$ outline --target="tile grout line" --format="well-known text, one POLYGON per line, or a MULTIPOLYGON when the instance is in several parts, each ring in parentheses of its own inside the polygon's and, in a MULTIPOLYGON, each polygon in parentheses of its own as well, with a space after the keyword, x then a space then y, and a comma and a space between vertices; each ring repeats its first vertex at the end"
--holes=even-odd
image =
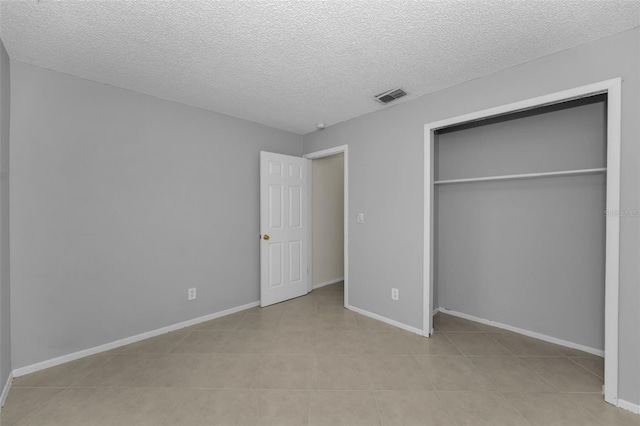
MULTIPOLYGON (((161 359, 162 360, 169 357, 168 356, 173 350, 189 336, 195 331, 198 331, 194 329, 185 334, 185 336, 181 339, 172 347, 168 351, 160 353, 160 355, 156 360, 155 358, 154 363, 158 363, 161 359)), ((138 378, 140 379, 134 381, 132 385, 129 387, 134 388, 138 388, 140 387, 136 386, 142 378, 138 378)))
MULTIPOLYGON (((545 382, 551 386, 551 387, 557 391, 556 393, 562 394, 563 393, 561 389, 560 389, 549 380, 540 373, 536 368, 525 363, 526 364, 524 365, 532 371, 545 382)), ((522 356, 516 358, 521 362, 524 362, 521 360, 522 356)))
MULTIPOLYGON (((601 422, 579 404, 574 401, 567 395, 570 392, 564 392, 539 373, 539 372, 536 368, 526 365, 530 369, 552 387, 557 390, 557 394, 569 399, 571 403, 579 407, 582 411, 587 413, 591 418, 596 420, 599 424, 601 422)), ((521 357, 512 352, 510 349, 503 345, 487 332, 483 330, 481 330, 484 334, 504 348, 513 355, 516 359, 520 360, 521 357)), ((496 390, 507 402, 527 423, 531 424, 505 396, 503 391, 496 390)), ((578 363, 570 359, 570 356, 553 356, 553 358, 566 358, 578 365, 578 363)), ((475 365, 464 352, 460 351, 474 366, 475 365)), ((447 339, 455 346, 453 342, 445 332, 444 334, 447 339)), ((460 349, 456 346, 459 351, 460 349)), ((545 358, 550 358, 550 356, 545 358)), ((594 373, 588 371, 592 374, 594 373)))
POLYGON ((186 333, 184 337, 174 344, 168 351, 164 352, 164 354, 172 353, 172 351, 178 347, 181 343, 194 333, 194 331, 198 331, 196 330, 190 330, 190 331, 186 333))
MULTIPOLYGON (((496 389, 500 395, 514 411, 530 425, 532 424, 509 399, 505 396, 503 391, 501 391, 496 388, 496 389)), ((516 354, 507 347, 499 342, 494 338, 490 334, 483 330, 488 337, 500 346, 507 350, 518 362, 522 362, 518 358, 516 354)), ((529 367, 534 373, 539 375, 539 373, 533 369, 534 368, 529 367)), ((473 364, 471 360, 469 361, 473 364)), ((479 370, 476 365, 477 370, 479 370)), ((544 381, 544 377, 540 376, 542 377, 544 381)))
POLYGON ((454 423, 457 426, 459 426, 459 424, 451 414, 444 403, 440 395, 440 392, 434 389, 434 393, 435 393, 438 400, 442 406, 449 417, 454 423))
MULTIPOLYGON (((418 359, 417 356, 410 346, 411 353, 418 365, 418 367, 421 371, 426 377, 434 392, 438 400, 450 419, 453 421, 456 426, 459 426, 458 423, 449 411, 440 396, 439 392, 436 388, 426 372, 425 371, 418 359)), ((450 340, 446 336, 445 334, 445 339, 450 340)), ((424 338, 430 338, 422 336, 424 338)), ((458 351, 460 350, 456 348, 458 351)))
MULTIPOLYGON (((60 395, 70 389, 71 388, 65 388, 63 387, 59 388, 55 388, 61 390, 44 401, 40 404, 37 405, 32 409, 26 412, 23 416, 19 417, 15 423, 13 424, 18 425, 19 425, 21 421, 25 419, 34 412, 42 407, 43 407, 57 396, 60 395)), ((52 389, 50 388, 45 388, 48 389, 52 389)), ((37 388, 40 389, 42 388, 37 388)))
MULTIPOLYGON (((94 367, 90 368, 88 372, 80 377, 75 381, 74 381, 66 388, 70 389, 74 387, 74 385, 80 382, 85 378, 95 371, 99 366, 101 367, 105 365, 114 358, 118 355, 122 353, 120 352, 116 352, 109 356, 101 363, 100 363, 94 367)), ((95 354, 98 355, 100 354, 95 354)))
POLYGON ((512 407, 518 415, 522 418, 530 425, 532 425, 532 424, 515 406, 504 394, 502 391, 498 391, 499 395, 506 401, 508 405, 512 407))
MULTIPOLYGON (((489 377, 488 379, 499 394, 516 413, 522 418, 531 426, 531 423, 515 406, 509 399, 505 397, 504 393, 498 389, 493 381, 489 377)), ((507 347, 498 341, 489 333, 481 329, 482 332, 490 339, 506 350, 517 360, 521 362, 516 354, 507 347)), ((554 389, 559 390, 538 373, 534 368, 527 366, 532 371, 539 376, 546 382, 550 384, 554 389)), ((465 355, 469 361, 483 377, 486 377, 480 370, 466 354, 465 355)), ((448 338, 448 336, 444 335, 448 338)))
POLYGON ((372 396, 374 400, 374 402, 376 406, 376 410, 378 415, 379 424, 382 425, 384 424, 382 418, 380 411, 380 410, 377 397, 374 391, 371 391, 372 396))
MULTIPOLYGON (((314 379, 316 375, 317 358, 318 354, 318 349, 316 346, 318 342, 318 334, 320 321, 318 317, 315 329, 313 331, 314 336, 313 349, 313 362, 310 380, 309 383, 309 391, 308 396, 309 400, 308 409, 307 422, 307 426, 311 426, 311 410, 312 396, 311 392, 316 392, 317 390, 313 389, 314 379)), ((316 314, 318 314, 317 310, 316 306, 316 314)))
MULTIPOLYGON (((446 406, 440 395, 440 391, 437 390, 420 364, 419 362, 418 364, 420 368, 427 377, 431 384, 438 399, 440 403, 451 420, 458 426, 459 424, 446 406)), ((464 356, 464 354, 448 337, 445 332, 439 331, 452 346, 460 353, 464 356)), ((436 331, 434 326, 434 333, 436 331)))
MULTIPOLYGON (((409 346, 410 353, 414 360, 418 366, 418 368, 426 378, 427 381, 435 393, 436 389, 432 381, 424 370, 417 356, 413 350, 409 341, 410 340, 409 338, 405 336, 405 340, 407 341, 407 345, 409 346)), ((420 336, 424 338, 428 339, 428 337, 420 336)))
MULTIPOLYGON (((561 390, 558 386, 554 385, 550 380, 545 377, 539 372, 536 367, 526 365, 533 371, 546 382, 555 389, 556 389, 557 393, 565 395, 573 393, 588 393, 592 394, 598 392, 575 392, 565 391, 561 390)), ((519 356, 518 359, 525 358, 570 358, 566 356, 540 356, 542 357, 534 356, 519 356)), ((595 376, 599 379, 604 380, 596 375, 595 376)), ((592 372, 589 373, 593 374, 592 372)))
POLYGON ((507 347, 501 343, 490 334, 491 333, 484 332, 485 335, 494 342, 498 344, 501 347, 508 351, 513 357, 517 358, 517 355, 507 347))
MULTIPOLYGON (((489 378, 483 374, 480 370, 473 362, 466 353, 461 350, 449 337, 445 331, 444 335, 454 347, 460 351, 467 360, 475 369, 480 375, 488 380, 494 388, 495 392, 497 392, 500 396, 516 413, 521 418, 528 424, 531 425, 531 422, 520 413, 517 409, 503 394, 496 386, 496 384, 489 378)), ((480 329, 481 332, 490 339, 509 352, 513 357, 517 359, 514 353, 491 337, 484 330, 480 329)))
POLYGON ((314 355, 314 360, 312 368, 312 372, 311 377, 309 382, 309 386, 307 394, 308 399, 307 418, 307 426, 311 426, 311 398, 312 398, 311 394, 313 382, 313 375, 315 368, 315 357, 314 355))
MULTIPOLYGON (((571 402, 577 406, 584 412, 593 419, 595 419, 598 423, 603 424, 603 423, 592 414, 584 407, 579 403, 569 396, 569 394, 574 393, 583 393, 581 392, 568 392, 564 393, 565 397, 568 398, 571 402)), ((565 358, 581 367, 585 370, 602 380, 604 381, 604 379, 596 375, 595 374, 576 362, 571 359, 570 357, 566 356, 565 358)), ((604 395, 600 394, 601 395, 604 399, 604 395)))
MULTIPOLYGON (((552 388, 556 390, 558 394, 562 395, 561 390, 554 385, 547 379, 543 376, 533 367, 523 363, 519 356, 517 355, 507 347, 503 345, 489 333, 485 332, 490 338, 503 347, 508 351, 515 357, 518 362, 522 363, 530 370, 536 375, 542 379, 545 383, 549 384, 552 388)), ((504 391, 499 391, 500 394, 515 411, 530 424, 529 420, 524 417, 513 403, 504 395, 504 391)))
POLYGON ((278 332, 280 323, 282 322, 284 315, 280 315, 278 320, 278 324, 277 324, 272 332, 271 341, 270 339, 269 343, 265 349, 264 355, 265 354, 271 354, 270 350, 272 346, 275 339, 275 337, 278 332))
POLYGON ((604 378, 599 376, 599 375, 590 370, 586 367, 582 365, 573 359, 572 357, 566 356, 567 359, 585 370, 591 374, 595 376, 599 379, 604 381, 604 378))

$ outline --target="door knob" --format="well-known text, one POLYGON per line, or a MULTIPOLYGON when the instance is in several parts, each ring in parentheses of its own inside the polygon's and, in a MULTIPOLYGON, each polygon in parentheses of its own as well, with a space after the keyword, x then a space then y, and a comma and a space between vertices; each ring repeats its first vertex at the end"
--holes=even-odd
POLYGON ((263 237, 264 240, 269 240, 270 237, 268 237, 270 236, 265 234, 263 237))

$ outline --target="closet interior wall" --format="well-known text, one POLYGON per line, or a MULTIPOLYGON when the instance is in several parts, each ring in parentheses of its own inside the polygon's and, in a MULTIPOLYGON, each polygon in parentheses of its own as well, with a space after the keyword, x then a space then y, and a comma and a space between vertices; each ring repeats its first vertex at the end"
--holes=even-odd
POLYGON ((549 336, 600 351, 604 350, 605 235, 606 135, 606 95, 600 95, 445 129, 436 133, 434 152, 435 187, 434 196, 434 307, 443 308, 549 336), (576 170, 591 170, 583 174, 451 183, 443 182, 450 180, 576 170))

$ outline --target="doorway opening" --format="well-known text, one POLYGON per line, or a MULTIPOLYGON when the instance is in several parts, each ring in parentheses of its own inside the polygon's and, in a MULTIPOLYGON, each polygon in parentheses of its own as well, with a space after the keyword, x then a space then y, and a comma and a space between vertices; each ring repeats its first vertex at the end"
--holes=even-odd
POLYGON ((344 306, 348 308, 348 146, 344 145, 303 155, 306 159, 311 160, 311 165, 308 169, 309 203, 307 210, 309 227, 308 232, 309 249, 308 254, 308 282, 309 290, 344 281, 344 306))

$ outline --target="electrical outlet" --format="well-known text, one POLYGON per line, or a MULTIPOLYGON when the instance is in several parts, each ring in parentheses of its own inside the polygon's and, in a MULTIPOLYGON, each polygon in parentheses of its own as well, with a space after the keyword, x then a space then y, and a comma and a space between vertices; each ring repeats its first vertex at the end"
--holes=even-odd
POLYGON ((188 300, 195 300, 196 298, 196 288, 189 288, 188 291, 188 300))
POLYGON ((391 298, 394 300, 398 301, 399 299, 399 290, 396 288, 392 288, 391 291, 391 298))
POLYGON ((360 224, 364 224, 364 213, 358 213, 357 216, 357 223, 360 224))

